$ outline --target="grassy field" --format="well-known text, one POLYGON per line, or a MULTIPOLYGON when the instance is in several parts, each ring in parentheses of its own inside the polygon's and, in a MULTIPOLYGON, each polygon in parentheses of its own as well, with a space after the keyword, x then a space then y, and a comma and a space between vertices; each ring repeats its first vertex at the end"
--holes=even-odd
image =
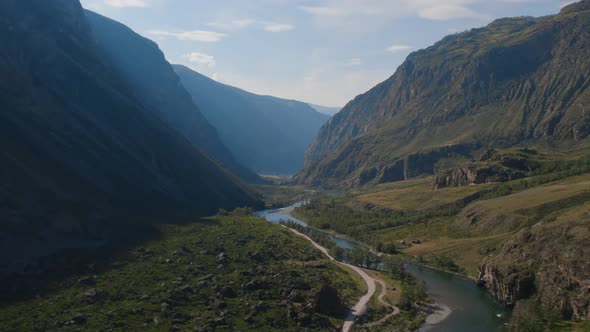
POLYGON ((366 204, 371 204, 381 208, 396 210, 421 210, 430 209, 456 202, 469 197, 484 190, 492 185, 487 185, 460 187, 452 187, 436 190, 432 190, 432 178, 428 177, 377 186, 369 192, 361 194, 355 197, 355 201, 366 204))
MULTIPOLYGON (((319 290, 328 286, 337 291, 342 302, 347 305, 355 303, 364 291, 348 272, 328 261, 306 241, 295 236, 280 226, 272 225, 256 217, 230 214, 228 216, 204 219, 189 225, 160 227, 161 237, 116 255, 107 262, 99 262, 85 274, 72 276, 57 287, 35 297, 16 302, 2 303, 0 310, 0 331, 35 331, 65 329, 76 330, 214 330, 218 331, 251 330, 277 331, 310 328, 321 330, 332 330, 341 325, 341 317, 330 313, 323 314, 316 310, 319 290)), ((324 301, 339 301, 336 297, 324 301)))
POLYGON ((571 177, 566 179, 538 186, 534 188, 510 195, 493 199, 485 200, 474 204, 477 205, 482 205, 488 208, 501 210, 504 212, 517 212, 530 210, 554 202, 572 197, 581 194, 590 192, 590 174, 583 174, 585 175, 571 177))
MULTIPOLYGON (((537 159, 548 173, 532 173, 530 177, 503 183, 483 184, 432 190, 432 178, 421 178, 380 185, 367 190, 350 192, 343 197, 316 199, 310 206, 296 209, 294 213, 314 226, 343 233, 374 246, 396 245, 401 251, 427 263, 436 265, 441 262, 437 257, 452 261, 463 272, 471 276, 477 275, 479 265, 483 258, 497 251, 501 244, 515 234, 521 227, 530 226, 542 220, 546 223, 562 222, 567 223, 573 219, 588 218, 588 203, 590 199, 590 173, 576 175, 585 169, 577 163, 580 156, 576 155, 573 162, 552 163, 554 155, 540 154, 537 159)), ((586 236, 586 231, 579 231, 580 236, 586 236)))

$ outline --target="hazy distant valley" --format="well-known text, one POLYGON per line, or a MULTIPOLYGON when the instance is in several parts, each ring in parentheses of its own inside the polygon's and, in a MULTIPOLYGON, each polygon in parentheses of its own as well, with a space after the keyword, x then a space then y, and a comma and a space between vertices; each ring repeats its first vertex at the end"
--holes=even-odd
MULTIPOLYGON (((451 34, 425 49, 411 53, 389 78, 339 108, 254 93, 213 79, 183 64, 171 64, 159 45, 168 40, 146 36, 117 21, 84 8, 77 0, 6 0, 0 3, 0 103, 1 149, 0 214, 0 331, 108 330, 205 331, 590 331, 590 0, 568 4, 555 15, 498 19, 484 27, 451 34)), ((269 33, 290 29, 272 22, 237 21, 232 28, 259 24, 269 33)), ((334 66, 358 66, 358 59, 334 66)))

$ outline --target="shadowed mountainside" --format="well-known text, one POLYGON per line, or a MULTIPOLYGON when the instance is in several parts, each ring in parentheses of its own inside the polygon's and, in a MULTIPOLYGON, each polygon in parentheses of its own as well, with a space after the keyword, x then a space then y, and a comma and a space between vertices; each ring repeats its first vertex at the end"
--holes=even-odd
POLYGON ((329 116, 318 112, 305 103, 268 96, 257 95, 234 87, 219 83, 183 66, 175 65, 174 67, 182 82, 200 108, 205 116, 218 130, 223 141, 240 162, 259 173, 266 174, 292 174, 303 168, 305 152, 316 136, 320 127, 328 120, 329 116))
POLYGON ((0 270, 34 271, 42 268, 35 265, 35 259, 67 247, 85 247, 104 243, 120 230, 152 222, 171 222, 184 220, 223 208, 257 204, 257 200, 248 187, 160 120, 146 112, 144 108, 132 95, 113 67, 102 61, 82 8, 78 1, 7 0, 0 2, 0 38, 4 46, 0 50, 0 134, 0 203, 0 270))
POLYGON ((232 154, 222 142, 216 130, 207 120, 194 103, 156 43, 136 33, 124 25, 120 23, 90 11, 85 11, 89 23, 98 45, 98 49, 106 60, 112 63, 113 67, 124 81, 129 85, 130 91, 142 105, 146 109, 162 119, 171 127, 184 135, 192 143, 202 149, 234 173, 249 182, 262 182, 261 178, 237 162, 232 154))

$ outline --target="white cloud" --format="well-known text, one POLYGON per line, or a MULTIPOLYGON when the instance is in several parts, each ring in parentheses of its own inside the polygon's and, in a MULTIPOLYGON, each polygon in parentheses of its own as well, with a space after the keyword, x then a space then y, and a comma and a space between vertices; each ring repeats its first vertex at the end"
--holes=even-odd
POLYGON ((462 18, 474 18, 481 17, 481 15, 470 9, 462 5, 454 4, 443 4, 441 5, 435 5, 422 8, 418 9, 418 14, 420 17, 432 20, 446 20, 462 18))
POLYGON ((302 6, 299 8, 313 15, 324 16, 345 16, 349 14, 349 12, 345 9, 347 8, 329 7, 322 7, 306 6, 302 6))
POLYGON ((105 4, 109 6, 120 8, 129 7, 147 7, 148 5, 145 0, 104 0, 105 4))
POLYGON ((197 52, 192 52, 181 56, 185 59, 192 63, 196 63, 199 64, 204 65, 211 68, 216 66, 216 61, 214 57, 214 56, 203 53, 197 52))
POLYGON ((242 19, 238 19, 232 20, 228 22, 211 22, 206 25, 210 26, 225 30, 238 30, 246 28, 251 26, 256 23, 257 23, 257 21, 252 19, 246 18, 242 19))
POLYGON ((149 30, 148 33, 155 36, 163 38, 171 37, 183 41, 191 41, 212 42, 216 42, 222 39, 228 35, 226 34, 217 32, 201 30, 183 31, 176 32, 159 30, 149 30))
POLYGON ((390 46, 385 49, 386 51, 392 53, 396 53, 410 50, 414 48, 413 46, 401 44, 395 44, 390 46))
POLYGON ((268 22, 265 25, 264 29, 265 31, 274 32, 282 32, 292 30, 294 29, 294 26, 289 24, 285 24, 268 22))
POLYGON ((215 27, 220 29, 229 31, 234 30, 240 30, 252 27, 257 26, 268 32, 282 32, 292 30, 295 28, 292 24, 280 23, 268 21, 263 21, 245 18, 246 19, 239 19, 233 20, 226 22, 211 22, 206 25, 215 27))
POLYGON ((470 5, 483 0, 373 0, 369 1, 347 0, 325 0, 322 6, 301 6, 300 9, 308 13, 317 17, 358 16, 380 16, 387 17, 418 16, 426 19, 437 20, 447 20, 461 18, 482 18, 483 16, 470 8, 470 5))
POLYGON ((346 63, 347 66, 355 66, 360 65, 362 64, 362 60, 359 58, 350 58, 346 63))

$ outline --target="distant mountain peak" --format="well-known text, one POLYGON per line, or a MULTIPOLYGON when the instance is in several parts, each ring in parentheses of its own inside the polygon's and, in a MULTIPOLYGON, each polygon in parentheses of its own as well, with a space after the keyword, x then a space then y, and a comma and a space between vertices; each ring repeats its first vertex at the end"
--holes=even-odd
POLYGON ((299 101, 255 94, 229 85, 223 84, 181 65, 174 65, 175 70, 185 87, 208 121, 216 127, 223 142, 236 157, 239 162, 261 174, 278 175, 291 175, 302 168, 306 149, 313 141, 319 129, 329 116, 317 111, 307 104, 299 101))
POLYGON ((335 107, 323 106, 310 103, 308 103, 308 105, 317 111, 321 113, 326 114, 330 116, 332 116, 339 112, 342 108, 343 107, 335 107))

